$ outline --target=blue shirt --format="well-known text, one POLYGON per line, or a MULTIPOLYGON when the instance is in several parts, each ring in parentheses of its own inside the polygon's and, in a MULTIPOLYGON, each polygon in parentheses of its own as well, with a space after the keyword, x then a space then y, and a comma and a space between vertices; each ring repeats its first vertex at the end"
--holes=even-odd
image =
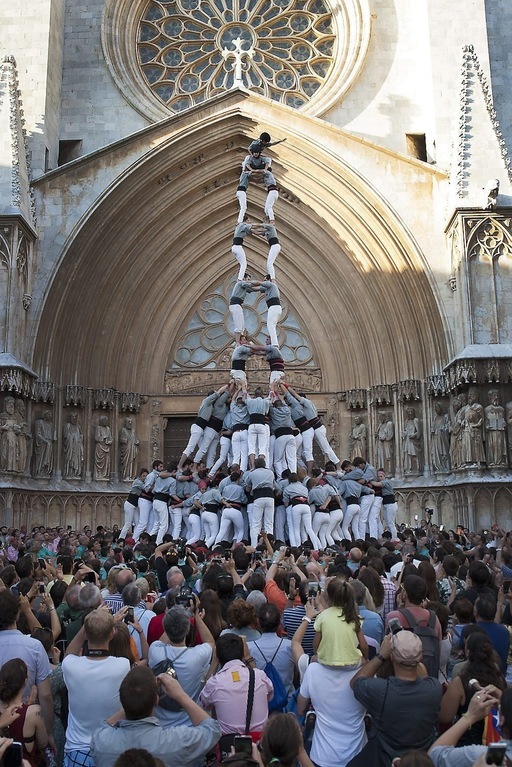
POLYGON ((507 667, 507 660, 510 644, 510 637, 508 629, 504 626, 491 621, 477 621, 477 625, 484 629, 490 640, 494 649, 499 655, 501 662, 502 672, 506 675, 507 667))

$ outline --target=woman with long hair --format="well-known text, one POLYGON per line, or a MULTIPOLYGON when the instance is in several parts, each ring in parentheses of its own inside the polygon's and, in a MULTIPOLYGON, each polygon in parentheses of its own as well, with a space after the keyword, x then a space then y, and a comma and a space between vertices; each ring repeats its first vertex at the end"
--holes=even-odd
POLYGON ((437 582, 435 568, 426 560, 420 562, 418 566, 418 575, 424 579, 427 585, 427 597, 429 601, 435 602, 439 602, 439 594, 437 586, 437 582))
POLYGON ((222 616, 222 606, 217 592, 212 589, 208 588, 201 592, 199 598, 201 607, 205 613, 203 621, 206 624, 215 640, 217 640, 223 630, 227 629, 227 625, 222 616))
POLYGON ((9 725, 9 735, 14 741, 21 742, 23 746, 23 756, 32 767, 36 767, 42 760, 42 752, 48 742, 48 738, 44 722, 39 705, 23 703, 23 694, 28 676, 27 664, 21 659, 15 658, 4 663, 0 670, 0 712, 3 713, 6 708, 16 707, 19 717, 9 725))
POLYGON ((373 600, 377 612, 382 615, 384 608, 384 598, 385 594, 384 587, 378 573, 371 567, 365 567, 360 570, 358 578, 367 588, 373 600))
MULTIPOLYGON (((465 641, 467 662, 461 674, 453 679, 442 699, 440 714, 440 723, 445 724, 450 724, 456 715, 458 719, 466 713, 471 699, 479 688, 491 684, 502 690, 506 689, 506 683, 500 668, 496 661, 491 641, 483 630, 474 632, 465 641), (475 680, 478 684, 469 684, 475 680)), ((470 727, 457 744, 461 746, 482 743, 484 721, 478 721, 470 727)))
POLYGON ((114 625, 114 635, 109 643, 109 650, 110 654, 116 657, 123 657, 128 659, 131 666, 136 665, 139 661, 138 655, 135 648, 135 645, 132 641, 129 630, 126 624, 122 622, 119 622, 114 625))

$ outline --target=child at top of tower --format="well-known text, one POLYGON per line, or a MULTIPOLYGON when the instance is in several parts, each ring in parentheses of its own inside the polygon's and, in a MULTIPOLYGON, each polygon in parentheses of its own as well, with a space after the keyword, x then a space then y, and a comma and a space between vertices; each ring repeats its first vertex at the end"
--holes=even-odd
POLYGON ((266 149, 270 147, 286 141, 286 138, 272 142, 270 134, 267 132, 263 132, 258 139, 252 141, 248 148, 249 153, 252 153, 254 147, 258 145, 260 146, 260 151, 262 152, 266 149))

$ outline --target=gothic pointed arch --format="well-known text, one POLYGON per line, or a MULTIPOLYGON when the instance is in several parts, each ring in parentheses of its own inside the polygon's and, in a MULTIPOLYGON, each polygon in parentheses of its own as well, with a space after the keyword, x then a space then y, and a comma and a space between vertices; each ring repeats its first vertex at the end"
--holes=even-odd
MULTIPOLYGON (((277 266, 282 293, 314 343, 316 363, 322 373, 322 390, 331 392, 421 377, 445 365, 449 336, 429 263, 398 213, 356 163, 362 156, 367 168, 375 167, 377 148, 298 113, 289 125, 289 109, 254 95, 231 93, 217 99, 210 109, 192 108, 43 180, 40 185, 51 184, 54 189, 79 189, 82 196, 60 195, 61 216, 68 227, 67 241, 55 254, 49 287, 38 299, 38 329, 34 350, 34 362, 58 382, 78 381, 85 385, 149 392, 162 392, 171 349, 175 349, 184 321, 213 286, 233 277, 234 269, 230 246, 236 215, 235 191, 239 169, 249 138, 266 127, 283 136, 287 122, 289 141, 282 145, 273 165, 281 187, 278 214, 279 235, 282 249, 277 266), (85 179, 101 173, 110 178, 102 195, 89 201, 85 179)), ((248 244, 249 262, 259 276, 265 273, 266 243, 257 241, 248 244)), ((255 186, 249 193, 249 213, 254 219, 262 213, 266 192, 255 186)), ((403 179, 416 179, 420 168, 405 160, 399 166, 403 179)), ((432 184, 436 171, 422 168, 425 183, 432 184)))

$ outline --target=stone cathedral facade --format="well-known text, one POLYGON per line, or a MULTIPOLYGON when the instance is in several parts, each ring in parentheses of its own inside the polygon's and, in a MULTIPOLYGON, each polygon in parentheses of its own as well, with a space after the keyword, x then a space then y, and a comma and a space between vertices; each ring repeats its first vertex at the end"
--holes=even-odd
MULTIPOLYGON (((282 251, 275 267, 285 308, 278 333, 290 381, 313 398, 324 418, 332 445, 342 458, 361 453, 396 479, 400 521, 411 521, 431 506, 439 523, 510 527, 512 452, 512 121, 511 87, 512 4, 503 0, 191 0, 23 0, 0 7, 0 519, 13 524, 95 524, 119 522, 131 478, 157 457, 177 458, 201 397, 228 378, 232 339, 227 297, 237 269, 230 250, 237 209, 235 193, 240 166, 250 140, 265 130, 286 141, 271 152, 280 191, 276 217, 282 251)), ((255 298, 247 307, 250 335, 263 339, 265 306, 255 298)), ((254 237, 245 247, 252 272, 263 275, 267 249, 254 237)), ((250 188, 248 212, 253 220, 262 214, 264 189, 250 188)), ((266 381, 267 371, 253 362, 249 382, 266 381)))

